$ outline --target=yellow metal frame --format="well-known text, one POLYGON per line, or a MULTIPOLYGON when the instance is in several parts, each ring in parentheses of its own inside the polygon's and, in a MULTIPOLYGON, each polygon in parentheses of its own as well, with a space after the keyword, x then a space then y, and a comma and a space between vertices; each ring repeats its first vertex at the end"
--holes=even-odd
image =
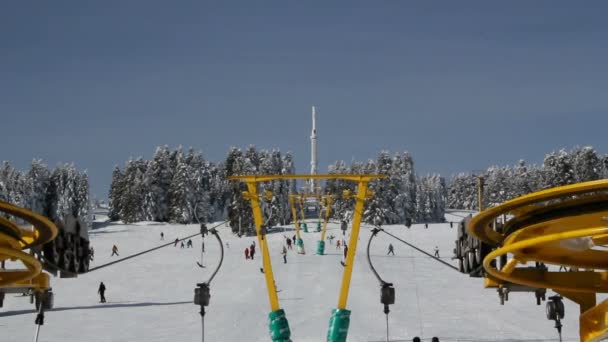
POLYGON ((486 284, 499 285, 508 282, 539 288, 550 288, 579 304, 581 309, 580 326, 580 340, 586 342, 596 341, 608 337, 608 305, 606 301, 596 306, 596 293, 608 293, 608 250, 591 249, 594 246, 606 244, 608 235, 608 179, 559 187, 541 191, 517 198, 495 207, 481 212, 470 221, 469 232, 484 242, 497 247, 483 259, 483 266, 487 274, 486 284), (529 261, 542 262, 548 264, 569 266, 584 269, 580 272, 551 272, 538 269, 517 268, 516 265, 529 261), (504 234, 494 231, 491 224, 501 215, 510 215, 512 224, 507 223, 506 227, 513 231, 504 234), (498 271, 492 264, 493 260, 507 254, 514 256, 505 267, 498 271))
POLYGON ((333 199, 331 195, 327 195, 322 198, 325 200, 326 211, 321 234, 320 241, 325 241, 325 236, 327 228, 327 226, 331 212, 331 207, 333 203, 333 199))
POLYGON ((22 251, 23 249, 34 248, 42 245, 53 240, 58 235, 58 229, 52 222, 43 216, 26 209, 13 205, 9 203, 0 201, 0 212, 6 213, 22 219, 33 225, 33 229, 27 229, 20 227, 15 223, 4 217, 0 217, 0 261, 12 260, 13 261, 20 260, 26 268, 0 272, 0 290, 4 287, 27 287, 32 288, 36 291, 42 291, 49 288, 49 276, 42 272, 42 265, 35 257, 22 251))
POLYGON ((257 193, 257 183, 280 179, 342 179, 357 182, 358 186, 351 236, 344 269, 338 303, 338 309, 346 309, 349 289, 359 233, 361 218, 365 200, 369 198, 368 183, 374 179, 385 178, 385 175, 375 175, 324 174, 320 175, 269 175, 231 176, 227 178, 230 180, 238 180, 246 182, 248 188, 249 194, 248 198, 251 202, 258 239, 263 255, 263 264, 270 305, 272 312, 280 309, 273 276, 272 268, 267 245, 265 239, 261 234, 260 230, 263 223, 261 210, 257 193))

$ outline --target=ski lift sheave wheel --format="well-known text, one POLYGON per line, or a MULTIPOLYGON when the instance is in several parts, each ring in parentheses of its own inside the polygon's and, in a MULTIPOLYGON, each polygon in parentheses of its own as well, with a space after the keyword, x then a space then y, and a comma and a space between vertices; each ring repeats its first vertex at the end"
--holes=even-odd
POLYGON ((551 296, 546 304, 546 311, 547 319, 552 320, 560 320, 564 318, 565 312, 565 308, 560 296, 551 296))

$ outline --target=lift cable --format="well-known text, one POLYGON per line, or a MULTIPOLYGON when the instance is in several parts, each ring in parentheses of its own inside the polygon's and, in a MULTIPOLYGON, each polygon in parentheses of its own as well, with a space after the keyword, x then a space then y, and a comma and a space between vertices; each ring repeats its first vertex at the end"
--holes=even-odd
MULTIPOLYGON (((102 265, 91 268, 87 273, 118 263, 139 256, 167 246, 174 245, 174 241, 161 245, 129 256, 113 261, 102 265)), ((201 234, 200 232, 189 236, 177 240, 179 241, 177 242, 186 240, 201 234)), ((224 221, 213 227, 210 230, 220 226, 229 221, 224 221)))
MULTIPOLYGON (((457 267, 454 266, 436 257, 417 247, 398 237, 392 234, 377 226, 371 226, 386 234, 401 242, 418 251, 436 260, 460 273, 457 267)), ((364 224, 369 227, 370 225, 364 224)))
POLYGON ((371 242, 373 239, 381 229, 377 227, 373 229, 367 244, 367 260, 370 267, 372 271, 380 283, 381 289, 381 302, 384 306, 384 311, 386 318, 386 341, 389 342, 389 322, 388 315, 390 311, 388 306, 395 303, 395 290, 392 283, 388 283, 382 279, 376 270, 371 261, 370 254, 370 250, 371 242))

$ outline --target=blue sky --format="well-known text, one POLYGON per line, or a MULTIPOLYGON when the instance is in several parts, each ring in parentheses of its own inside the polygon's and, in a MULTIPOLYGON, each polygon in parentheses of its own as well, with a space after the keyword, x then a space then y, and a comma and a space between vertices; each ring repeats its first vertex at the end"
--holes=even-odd
POLYGON ((439 173, 447 177, 456 172, 484 169, 491 164, 506 165, 521 159, 538 164, 547 152, 577 145, 592 145, 602 154, 608 153, 605 130, 608 125, 608 27, 606 2, 520 1, 503 2, 403 1, 350 1, 24 1, 0 3, 0 114, 3 129, 0 138, 0 160, 10 160, 17 168, 26 169, 33 158, 41 158, 51 167, 60 162, 74 162, 77 168, 88 170, 93 195, 106 197, 113 167, 139 155, 149 159, 157 145, 195 147, 209 160, 222 161, 230 146, 272 148, 294 152, 298 173, 309 172, 310 105, 318 106, 319 171, 323 172, 336 160, 368 160, 382 150, 412 152, 418 174, 439 173))

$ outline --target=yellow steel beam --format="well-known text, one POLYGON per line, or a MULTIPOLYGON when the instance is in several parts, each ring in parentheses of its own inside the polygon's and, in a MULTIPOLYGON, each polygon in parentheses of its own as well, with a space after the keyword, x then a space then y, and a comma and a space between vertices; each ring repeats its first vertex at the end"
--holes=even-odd
POLYGON ((233 176, 229 176, 227 180, 242 180, 246 182, 263 182, 278 179, 343 179, 357 182, 364 181, 368 182, 373 179, 386 178, 386 175, 372 174, 357 175, 347 174, 318 174, 316 175, 253 175, 233 176))
POLYGON ((333 200, 331 196, 326 196, 326 211, 323 225, 322 232, 320 240, 325 242, 325 236, 327 228, 327 226, 330 215, 331 206, 333 202, 333 200))
MULTIPOLYGON (((582 292, 608 292, 608 278, 606 272, 589 272, 595 274, 589 278, 582 275, 587 272, 569 272, 565 273, 555 272, 545 272, 539 280, 539 273, 521 273, 525 270, 515 269, 510 274, 498 270, 491 265, 492 260, 506 254, 511 253, 517 257, 521 256, 522 252, 537 245, 555 241, 584 237, 596 234, 604 234, 608 231, 608 227, 596 227, 594 228, 582 229, 575 231, 544 235, 522 241, 518 241, 504 246, 489 253, 483 260, 483 267, 489 275, 502 280, 532 287, 545 288, 551 288, 556 290, 582 292)), ((535 256, 526 253, 525 257, 529 260, 538 260, 535 256)))
MULTIPOLYGON (((300 236, 300 227, 297 214, 295 195, 289 195, 289 199, 291 206, 292 211, 292 215, 294 219, 294 223, 296 231, 296 236, 299 240, 300 236)), ((295 245, 296 241, 294 241, 295 245)))
POLYGON ((271 310, 271 311, 275 311, 279 309, 279 303, 275 285, 266 236, 261 233, 261 228, 263 224, 263 220, 262 213, 257 192, 257 186, 256 182, 247 182, 248 189, 253 213, 255 226, 260 250, 262 255, 264 275, 265 277, 271 310))
POLYGON ((30 223, 35 227, 37 234, 35 241, 35 245, 41 245, 51 241, 55 238, 58 233, 56 226, 49 220, 45 217, 23 208, 13 205, 9 203, 0 201, 0 212, 4 212, 22 219, 30 223))
POLYGON ((580 328, 579 330, 581 341, 592 342, 604 340, 608 338, 608 299, 598 305, 584 312, 580 317, 580 328))
POLYGON ((342 284, 338 304, 338 309, 346 309, 346 307, 349 291, 350 281, 351 279, 359 233, 363 210, 368 191, 368 182, 364 180, 358 181, 358 187, 351 234, 348 247, 342 280, 342 284))
POLYGON ((516 209, 521 209, 539 203, 561 198, 608 190, 608 179, 581 183, 553 188, 533 193, 513 199, 495 207, 487 209, 473 217, 471 221, 468 229, 471 234, 482 241, 492 245, 498 245, 506 237, 492 230, 492 222, 498 217, 504 214, 508 214, 516 211, 516 209))

